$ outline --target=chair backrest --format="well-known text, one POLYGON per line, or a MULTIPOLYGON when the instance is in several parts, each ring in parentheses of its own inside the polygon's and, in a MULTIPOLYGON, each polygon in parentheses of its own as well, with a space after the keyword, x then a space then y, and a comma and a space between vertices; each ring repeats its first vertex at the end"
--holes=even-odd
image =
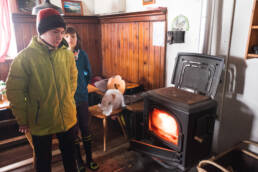
POLYGON ((172 84, 173 84, 178 88, 189 90, 189 89, 198 94, 200 94, 208 96, 214 98, 220 79, 221 74, 224 67, 224 59, 221 57, 219 57, 208 55, 193 53, 179 53, 177 57, 175 66, 172 78, 172 84))

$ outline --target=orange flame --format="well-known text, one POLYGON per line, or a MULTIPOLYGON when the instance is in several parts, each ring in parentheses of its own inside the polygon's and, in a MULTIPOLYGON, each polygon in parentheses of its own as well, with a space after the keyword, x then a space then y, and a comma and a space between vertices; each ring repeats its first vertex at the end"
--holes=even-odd
POLYGON ((178 139, 179 131, 178 133, 179 127, 176 119, 168 113, 164 111, 154 108, 149 117, 149 130, 155 133, 155 134, 169 142, 171 142, 176 145, 178 145, 178 139))

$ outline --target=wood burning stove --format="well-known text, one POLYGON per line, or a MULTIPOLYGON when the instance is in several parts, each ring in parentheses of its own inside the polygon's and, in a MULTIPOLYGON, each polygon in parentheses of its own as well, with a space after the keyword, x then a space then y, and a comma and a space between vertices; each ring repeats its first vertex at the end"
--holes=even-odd
POLYGON ((189 78, 193 83, 196 78, 201 86, 198 87, 198 84, 189 83, 183 78, 173 76, 176 87, 161 88, 147 92, 144 99, 144 110, 143 114, 144 120, 144 127, 145 135, 143 139, 139 140, 131 139, 131 148, 135 150, 149 155, 167 168, 176 167, 184 171, 190 168, 202 159, 210 155, 212 142, 214 123, 216 115, 216 109, 217 105, 215 100, 211 99, 215 94, 219 79, 224 61, 220 58, 215 58, 210 56, 206 56, 198 54, 185 54, 185 53, 178 56, 175 73, 183 77, 189 78), (197 76, 189 77, 190 73, 196 75, 199 67, 201 72, 207 71, 209 73, 204 75, 207 81, 201 83, 199 78, 197 76), (196 88, 190 87, 192 89, 199 94, 194 93, 179 89, 182 84, 184 88, 189 88, 188 86, 192 86, 196 88), (205 57, 211 57, 207 61, 212 60, 212 63, 207 64, 205 57), (201 95, 203 90, 207 90, 207 95, 201 95), (187 74, 178 69, 179 67, 180 68, 189 74, 187 74), (179 85, 178 82, 184 83, 179 85), (212 78, 216 76, 216 80, 212 78), (195 61, 197 58, 198 62, 195 61))
MULTIPOLYGON (((132 140, 133 148, 156 157, 168 164, 175 166, 183 170, 185 170, 190 167, 195 163, 209 155, 211 148, 216 110, 216 102, 208 97, 184 91, 174 87, 170 87, 168 88, 162 88, 148 92, 144 100, 144 115, 145 129, 147 136, 152 136, 146 138, 151 138, 152 142, 151 144, 138 145, 143 144, 138 141, 132 140), (169 158, 164 156, 163 151, 155 155, 151 151, 157 151, 164 148, 174 151, 169 156, 173 156, 169 158), (145 149, 149 150, 150 152, 146 151, 145 149)), ((165 156, 168 156, 166 153, 165 156)))

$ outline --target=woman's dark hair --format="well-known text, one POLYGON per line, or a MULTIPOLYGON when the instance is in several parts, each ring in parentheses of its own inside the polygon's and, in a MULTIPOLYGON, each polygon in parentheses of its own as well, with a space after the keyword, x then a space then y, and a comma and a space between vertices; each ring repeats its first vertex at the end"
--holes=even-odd
POLYGON ((77 37, 77 41, 76 45, 74 49, 76 51, 80 49, 81 49, 81 40, 79 35, 77 31, 72 27, 67 27, 66 30, 65 34, 72 34, 76 33, 77 37))

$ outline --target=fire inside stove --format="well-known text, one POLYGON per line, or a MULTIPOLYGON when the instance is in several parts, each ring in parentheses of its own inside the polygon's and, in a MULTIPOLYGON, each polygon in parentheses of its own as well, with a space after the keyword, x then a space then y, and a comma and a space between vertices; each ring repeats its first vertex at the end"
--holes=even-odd
POLYGON ((175 144, 176 146, 178 145, 179 127, 179 126, 176 119, 168 113, 165 111, 158 109, 154 108, 153 111, 150 112, 149 121, 149 130, 151 131, 158 136, 168 142, 175 144))

